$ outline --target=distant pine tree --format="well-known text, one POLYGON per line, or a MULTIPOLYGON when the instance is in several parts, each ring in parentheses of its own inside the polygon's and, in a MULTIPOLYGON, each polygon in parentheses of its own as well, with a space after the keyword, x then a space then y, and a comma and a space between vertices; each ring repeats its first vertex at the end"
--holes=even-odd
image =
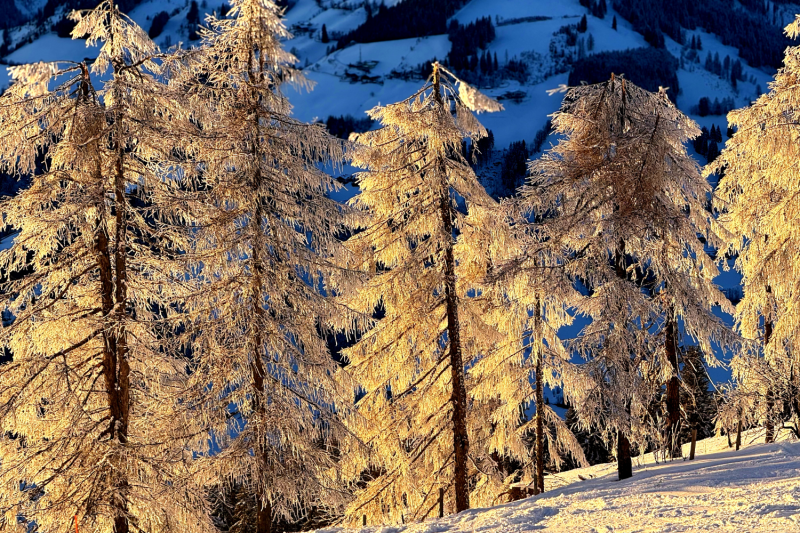
POLYGON ((617 19, 615 15, 614 14, 612 21, 612 28, 613 30, 617 30, 617 19))
POLYGON ((715 161, 715 159, 719 156, 720 152, 718 145, 716 141, 712 139, 708 144, 708 147, 706 155, 706 159, 709 164, 715 161))
POLYGON ((322 25, 321 34, 321 42, 326 44, 330 42, 330 39, 328 34, 327 29, 325 24, 322 25))
POLYGON ((588 428, 582 425, 579 421, 577 413, 574 407, 570 406, 567 411, 565 418, 566 424, 572 432, 583 450, 586 459, 591 465, 600 464, 611 462, 614 458, 608 446, 602 438, 600 432, 593 428, 588 428))
POLYGON ((191 24, 199 24, 200 20, 199 12, 199 8, 196 0, 192 0, 191 5, 190 3, 190 8, 187 14, 187 21, 191 24))
POLYGON ((713 392, 709 390, 710 382, 703 360, 703 355, 698 346, 689 346, 681 351, 681 355, 683 386, 681 390, 681 403, 682 409, 686 414, 686 423, 682 427, 680 437, 682 443, 689 442, 691 437, 691 429, 698 429, 697 440, 714 436, 714 422, 717 412, 716 403, 713 392))

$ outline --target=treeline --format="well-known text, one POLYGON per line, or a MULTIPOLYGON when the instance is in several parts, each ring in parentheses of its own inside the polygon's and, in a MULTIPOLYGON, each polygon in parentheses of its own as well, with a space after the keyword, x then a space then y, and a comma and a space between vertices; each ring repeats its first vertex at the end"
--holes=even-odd
POLYGON ((457 70, 474 70, 479 67, 484 72, 490 72, 498 69, 497 58, 495 53, 492 64, 487 63, 486 51, 480 56, 478 50, 485 50, 488 44, 495 39, 496 33, 490 17, 484 17, 463 26, 456 20, 452 20, 448 29, 448 36, 452 44, 451 49, 447 57, 447 64, 457 70))
POLYGON ((692 106, 690 109, 690 114, 697 114, 703 117, 710 115, 724 115, 735 108, 735 103, 733 97, 724 97, 721 101, 716 97, 712 103, 709 97, 701 97, 697 105, 692 106))
POLYGON ((341 116, 329 116, 325 123, 329 132, 336 137, 343 139, 347 139, 351 133, 362 133, 369 130, 372 126, 374 122, 368 117, 360 118, 356 118, 349 114, 341 116))
MULTIPOLYGON (((636 31, 643 34, 648 43, 658 47, 663 47, 663 34, 680 43, 684 43, 682 29, 694 30, 700 27, 719 36, 724 44, 738 48, 741 56, 753 67, 770 66, 778 69, 782 64, 784 49, 792 43, 783 33, 782 29, 771 24, 758 15, 735 7, 731 1, 723 0, 706 0, 702 2, 696 2, 689 0, 675 0, 667 4, 659 0, 614 0, 614 6, 617 12, 631 23, 636 31)), ((759 0, 751 0, 742 4, 749 7, 764 3, 759 0)))
POLYGON ((382 4, 375 11, 371 7, 367 12, 368 18, 361 26, 343 35, 336 43, 339 50, 352 42, 367 43, 421 37, 447 33, 447 19, 466 3, 466 0, 405 0, 389 8, 382 4))
MULTIPOLYGON (((47 0, 40 13, 39 20, 43 21, 55 15, 57 9, 63 8, 63 12, 68 14, 73 10, 83 10, 95 8, 97 4, 97 0, 47 0)), ((140 4, 143 0, 120 0, 116 3, 121 11, 128 12, 140 4)))
POLYGON ((568 82, 570 86, 577 86, 584 82, 591 84, 607 80, 611 74, 622 75, 634 83, 649 91, 657 91, 660 87, 669 88, 667 93, 671 100, 675 101, 680 90, 677 72, 680 62, 665 50, 652 48, 638 48, 621 51, 601 52, 576 61, 569 76, 568 82))
POLYGON ((602 19, 604 18, 606 14, 608 9, 606 0, 579 0, 580 5, 587 8, 593 16, 602 19))
POLYGON ((713 124, 710 130, 704 126, 701 130, 701 134, 692 140, 693 147, 698 154, 705 156, 708 163, 713 163, 720 154, 720 147, 723 141, 721 129, 713 124))
POLYGON ((18 9, 14 0, 0 0, 0 11, 3 15, 0 19, 0 29, 10 28, 19 25, 24 22, 25 18, 22 13, 18 9))

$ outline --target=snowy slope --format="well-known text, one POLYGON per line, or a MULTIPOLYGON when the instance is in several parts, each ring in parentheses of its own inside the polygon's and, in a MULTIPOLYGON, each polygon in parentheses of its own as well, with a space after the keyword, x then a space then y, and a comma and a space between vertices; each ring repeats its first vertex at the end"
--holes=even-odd
MULTIPOLYGON (((449 42, 446 35, 423 38, 355 45, 319 58, 320 49, 324 55, 325 46, 304 36, 286 45, 295 48, 301 60, 308 58, 311 63, 306 69, 307 76, 317 84, 311 94, 288 89, 287 93, 295 107, 295 115, 302 120, 324 119, 330 115, 350 115, 359 116, 376 105, 395 102, 412 94, 423 82, 405 82, 394 79, 382 79, 380 83, 353 84, 343 76, 348 64, 371 61, 378 62, 371 74, 385 77, 392 69, 414 66, 432 58, 443 59, 449 50, 449 42)), ((561 26, 577 23, 586 11, 577 0, 561 0, 557 2, 546 0, 473 0, 452 17, 464 25, 484 16, 501 21, 535 16, 552 18, 546 20, 496 26, 497 37, 487 48, 503 60, 534 52, 546 60, 553 35, 561 26)), ((509 91, 523 90, 528 95, 521 103, 505 102, 506 111, 481 116, 482 123, 494 132, 496 147, 502 148, 517 140, 531 140, 547 121, 547 115, 556 111, 560 105, 562 95, 548 96, 546 91, 566 82, 568 75, 564 73, 523 86, 513 81, 485 91, 492 96, 499 96, 509 91)), ((646 46, 645 40, 621 19, 615 32, 611 27, 613 12, 603 19, 590 17, 588 34, 594 35, 597 51, 618 50, 646 46)), ((290 24, 296 23, 300 14, 311 14, 318 4, 312 0, 301 0, 286 16, 290 24)), ((353 17, 353 11, 344 16, 353 17)))
MULTIPOLYGON (((397 101, 413 93, 422 82, 405 82, 387 78, 390 71, 407 69, 435 58, 443 59, 451 47, 446 35, 377 43, 359 44, 327 54, 329 45, 319 42, 323 23, 331 34, 349 31, 364 22, 366 14, 361 0, 298 0, 286 14, 286 25, 295 32, 295 38, 285 44, 294 51, 317 88, 311 93, 299 93, 291 88, 287 91, 295 107, 295 115, 302 120, 325 119, 328 115, 360 115, 376 105, 397 101), (377 63, 370 74, 379 78, 378 83, 352 83, 345 75, 349 66, 360 61, 377 63)), ((508 58, 527 56, 534 58, 531 68, 536 75, 549 61, 549 48, 554 32, 564 25, 576 23, 588 11, 576 0, 472 0, 453 16, 463 25, 482 17, 490 17, 496 25, 497 36, 487 49, 499 57, 501 64, 508 58), (551 17, 537 22, 508 23, 527 17, 551 17)), ((509 91, 523 91, 527 95, 521 103, 506 102, 506 111, 481 117, 486 126, 494 131, 497 148, 503 148, 513 141, 531 139, 560 104, 561 95, 548 96, 545 91, 566 82, 566 74, 559 74, 543 79, 537 75, 524 87, 512 81, 486 92, 497 97, 509 91)), ((728 82, 703 70, 701 65, 688 64, 678 72, 682 91, 678 98, 679 106, 686 111, 703 96, 720 97, 735 96, 737 105, 746 105, 755 96, 755 85, 743 81, 735 94, 728 82)), ((87 49, 83 42, 60 38, 54 32, 45 32, 5 57, 11 63, 63 60, 77 61, 95 55, 95 50, 87 49)), ((168 11, 170 18, 162 34, 155 39, 160 46, 174 45, 180 42, 190 47, 186 17, 189 9, 187 0, 145 0, 130 13, 131 18, 147 30, 157 12, 168 11)), ((593 35, 596 52, 646 46, 645 40, 618 16, 618 30, 610 28, 614 13, 612 8, 603 20, 589 15, 587 36, 593 35)), ((737 59, 737 50, 721 44, 715 36, 699 30, 687 33, 687 39, 694 34, 702 36, 704 45, 703 58, 708 51, 737 59)), ((745 75, 756 77, 763 91, 771 74, 745 65, 745 75)), ((704 126, 725 125, 724 116, 695 118, 704 126)), ((37 31, 27 26, 10 31, 16 42, 37 31)), ((201 2, 201 12, 219 11, 222 0, 201 2)), ((18 0, 19 4, 38 10, 43 0, 18 0)), ((667 45, 670 52, 679 58, 681 45, 668 40, 667 45)), ((0 87, 8 84, 7 73, 1 72, 0 87)), ((390 0, 387 5, 394 5, 399 0, 390 0)))
MULTIPOLYGON (((616 464, 599 465, 546 477, 545 494, 485 509, 473 509, 460 514, 405 526, 369 527, 351 530, 336 528, 322 529, 318 533, 519 533, 537 531, 560 533, 592 533, 611 532, 668 533, 709 531, 737 533, 787 533, 800 531, 800 443, 786 441, 768 445, 752 443, 763 442, 763 434, 754 433, 743 435, 743 449, 737 452, 727 447, 727 438, 719 437, 698 442, 696 460, 657 461, 652 453, 634 460, 634 478, 621 482, 616 479, 616 464)), ((688 456, 688 444, 683 451, 688 456)))

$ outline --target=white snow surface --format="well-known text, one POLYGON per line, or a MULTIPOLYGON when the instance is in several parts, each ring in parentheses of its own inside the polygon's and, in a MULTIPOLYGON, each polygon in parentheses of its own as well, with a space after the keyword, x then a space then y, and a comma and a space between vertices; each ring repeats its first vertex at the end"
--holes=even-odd
MULTIPOLYGON (((618 481, 614 462, 545 477, 545 494, 484 509, 473 509, 459 514, 403 526, 383 526, 355 529, 331 528, 319 530, 318 533, 517 533, 536 531, 559 533, 667 533, 708 531, 738 533, 787 533, 800 531, 800 443, 791 440, 787 430, 775 444, 763 445, 763 432, 754 431, 743 434, 743 448, 738 452, 728 447, 726 437, 718 437, 698 442, 696 460, 657 461, 652 453, 634 459, 634 475, 630 480, 618 481)), ((688 456, 688 443, 683 453, 688 456)))

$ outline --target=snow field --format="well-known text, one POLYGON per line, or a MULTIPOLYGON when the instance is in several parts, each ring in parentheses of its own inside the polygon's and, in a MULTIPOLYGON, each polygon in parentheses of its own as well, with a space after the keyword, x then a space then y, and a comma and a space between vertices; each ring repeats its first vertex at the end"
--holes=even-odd
MULTIPOLYGON (((330 528, 317 531, 321 533, 519 533, 535 531, 558 533, 667 533, 708 531, 738 533, 788 533, 800 531, 800 443, 791 441, 787 430, 781 434, 781 442, 763 445, 763 431, 754 431, 743 434, 743 448, 738 452, 727 447, 727 437, 717 437, 698 442, 696 460, 657 461, 653 453, 634 459, 634 477, 622 482, 617 480, 615 462, 544 477, 546 492, 541 495, 484 509, 472 509, 460 514, 403 526, 382 526, 357 529, 330 528)), ((684 454, 688 456, 689 444, 684 446, 684 454)))

